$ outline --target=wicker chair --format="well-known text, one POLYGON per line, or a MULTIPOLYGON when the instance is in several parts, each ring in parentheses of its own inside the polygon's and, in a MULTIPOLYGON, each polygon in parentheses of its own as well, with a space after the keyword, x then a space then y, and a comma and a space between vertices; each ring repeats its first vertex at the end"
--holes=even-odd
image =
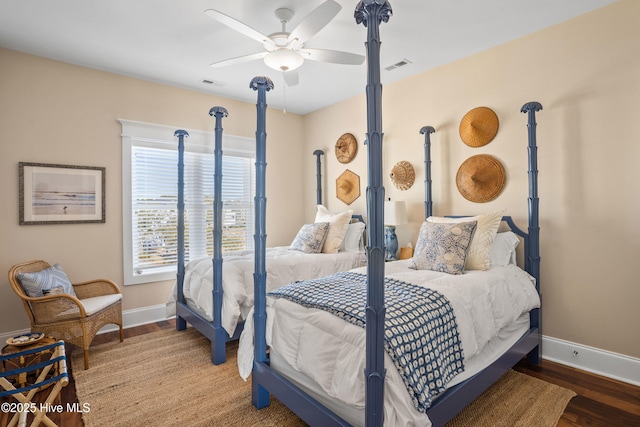
POLYGON ((51 267, 46 261, 36 260, 15 265, 9 271, 8 275, 10 283, 14 291, 21 299, 30 319, 32 331, 40 331, 46 334, 73 344, 83 349, 84 353, 84 366, 87 370, 89 366, 88 350, 93 338, 102 327, 108 324, 115 324, 119 326, 120 342, 124 339, 122 323, 122 312, 121 293, 117 284, 109 280, 101 279, 72 284, 76 297, 69 294, 52 294, 39 297, 31 297, 26 294, 18 278, 18 274, 38 272, 51 267))

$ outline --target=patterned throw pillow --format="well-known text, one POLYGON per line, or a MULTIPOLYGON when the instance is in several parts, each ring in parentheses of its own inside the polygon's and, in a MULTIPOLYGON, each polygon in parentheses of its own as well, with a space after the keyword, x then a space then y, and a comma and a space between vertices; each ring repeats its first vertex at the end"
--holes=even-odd
POLYGON ((43 296, 45 290, 50 290, 56 287, 62 287, 65 293, 76 296, 72 285, 62 268, 58 263, 46 269, 38 272, 30 273, 21 273, 17 276, 23 288, 29 297, 39 297, 43 296))
POLYGON ((426 221, 421 226, 413 258, 413 268, 420 270, 430 270, 443 272, 451 274, 461 274, 464 270, 467 254, 477 223, 476 221, 453 223, 434 223, 426 221))
POLYGON ((307 253, 321 253, 327 234, 329 227, 329 222, 319 222, 321 223, 307 224, 303 225, 296 236, 289 249, 301 251, 307 253))
POLYGON ((471 217, 452 218, 442 217, 429 217, 426 221, 437 223, 455 223, 473 221, 477 222, 476 230, 469 248, 465 268, 468 270, 488 270, 491 265, 491 248, 505 210, 499 210, 471 217))

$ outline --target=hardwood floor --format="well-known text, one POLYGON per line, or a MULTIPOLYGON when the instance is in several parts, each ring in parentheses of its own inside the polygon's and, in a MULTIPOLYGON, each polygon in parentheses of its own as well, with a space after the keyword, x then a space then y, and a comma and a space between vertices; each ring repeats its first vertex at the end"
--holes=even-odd
MULTIPOLYGON (((570 401, 557 427, 590 426, 588 427, 625 427, 640 426, 640 388, 631 385, 544 360, 540 365, 533 365, 522 360, 514 369, 540 379, 575 391, 578 395, 570 401)), ((175 329, 175 321, 164 321, 125 329, 125 339, 131 337, 166 329, 175 329)), ((81 414, 72 412, 64 412, 60 414, 49 414, 50 418, 61 427, 83 427, 81 414)), ((65 406, 77 402, 72 372, 69 385, 63 389, 57 402, 65 406)), ((98 335, 94 340, 93 345, 118 340, 117 332, 98 335)), ((6 426, 9 420, 8 413, 0 413, 0 427, 6 426)))
POLYGON ((514 369, 532 376, 574 391, 578 394, 569 403, 558 425, 559 427, 582 426, 608 426, 623 427, 640 426, 640 388, 626 383, 610 379, 573 368, 544 360, 540 365, 529 364, 524 361, 520 362, 514 369))

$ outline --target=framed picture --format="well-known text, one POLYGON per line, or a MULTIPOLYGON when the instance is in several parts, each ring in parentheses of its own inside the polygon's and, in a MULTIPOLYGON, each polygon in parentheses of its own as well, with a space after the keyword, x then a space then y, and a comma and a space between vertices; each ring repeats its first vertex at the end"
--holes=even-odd
POLYGON ((42 224, 101 223, 105 223, 105 168, 19 162, 19 225, 42 224))

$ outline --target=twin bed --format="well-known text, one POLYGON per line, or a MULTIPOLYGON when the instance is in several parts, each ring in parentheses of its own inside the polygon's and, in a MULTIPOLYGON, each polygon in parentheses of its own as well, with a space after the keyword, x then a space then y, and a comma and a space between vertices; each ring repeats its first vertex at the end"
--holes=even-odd
POLYGON ((428 248, 435 227, 445 227, 451 234, 466 233, 471 246, 478 236, 491 236, 479 252, 491 260, 486 268, 455 274, 441 272, 439 267, 421 265, 434 254, 417 250, 413 259, 384 264, 384 190, 383 186, 379 23, 388 21, 392 11, 387 0, 362 0, 356 8, 356 21, 367 26, 367 56, 368 60, 367 111, 368 184, 367 191, 367 267, 313 280, 298 281, 267 294, 264 263, 265 211, 265 126, 266 94, 274 85, 267 77, 254 77, 250 86, 258 92, 257 157, 255 284, 253 323, 248 322, 240 340, 238 359, 241 376, 251 375, 253 404, 258 408, 267 406, 272 394, 310 425, 443 425, 524 357, 535 363, 540 361, 541 336, 539 325, 540 289, 536 127, 535 113, 543 107, 537 102, 525 103, 521 111, 528 114, 529 196, 529 218, 526 232, 517 227, 511 217, 498 212, 463 218, 433 218, 432 211, 429 144, 433 128, 425 127, 420 132, 425 135, 425 217, 418 243, 428 248), (524 270, 515 265, 513 251, 518 244, 524 248, 524 270), (496 233, 495 219, 508 229, 511 233, 496 233), (506 243, 512 247, 499 255, 497 248, 506 243), (486 222, 494 223, 487 232, 486 222))
MULTIPOLYGON (((385 333, 378 357, 383 359, 381 402, 367 403, 372 394, 368 381, 370 349, 366 351, 372 305, 363 306, 365 299, 371 292, 371 276, 366 267, 313 280, 300 281, 267 293, 263 308, 256 302, 254 317, 256 324, 248 322, 240 339, 238 361, 240 376, 246 379, 251 375, 254 405, 259 408, 268 404, 271 393, 311 425, 368 425, 405 426, 443 425, 524 357, 539 363, 541 338, 539 326, 539 270, 536 181, 535 113, 540 107, 538 103, 527 103, 521 111, 529 113, 529 224, 527 233, 517 227, 512 218, 498 211, 470 217, 441 218, 432 216, 431 181, 425 177, 425 217, 413 259, 384 263, 385 333), (458 274, 421 267, 423 231, 442 224, 454 229, 456 224, 476 224, 467 260, 483 267, 458 274), (516 249, 519 245, 524 248, 525 270, 516 265, 516 249), (450 308, 444 311, 442 303, 432 295, 432 290, 443 296, 450 308), (456 328, 451 327, 450 316, 455 318, 456 328), (345 300, 344 294, 355 293, 345 300), (420 316, 428 318, 421 324, 420 316)), ((421 130, 425 135, 425 176, 430 177, 430 126, 421 130)), ((266 292, 255 289, 256 300, 266 292)))
MULTIPOLYGON (((244 326, 244 320, 253 303, 254 251, 247 250, 231 252, 222 257, 222 163, 222 132, 221 121, 228 113, 223 107, 212 107, 210 115, 216 117, 214 157, 214 210, 213 258, 202 258, 191 261, 185 265, 184 170, 184 138, 189 136, 185 130, 179 130, 174 134, 178 139, 178 271, 176 283, 167 301, 167 317, 176 316, 177 330, 184 330, 190 324, 211 341, 211 359, 215 365, 226 361, 226 342, 238 338, 244 326)), ((363 243, 365 225, 361 215, 353 215, 351 210, 333 214, 327 211, 322 204, 320 151, 316 149, 318 178, 317 195, 318 211, 316 216, 317 222, 323 221, 329 224, 320 247, 310 247, 307 241, 309 225, 303 226, 291 246, 270 247, 266 249, 268 276, 266 286, 269 291, 294 281, 319 277, 365 265, 366 260, 363 243)))
MULTIPOLYGON (((252 402, 258 409, 267 406, 272 394, 310 425, 424 426, 445 424, 525 356, 535 364, 541 359, 540 307, 540 274, 536 128, 535 113, 543 107, 537 102, 526 103, 520 110, 528 115, 528 231, 518 228, 511 217, 497 211, 473 217, 437 218, 432 215, 430 136, 435 129, 426 126, 419 131, 425 136, 425 216, 413 259, 384 263, 384 191, 383 182, 379 24, 388 21, 392 10, 387 0, 363 0, 356 6, 355 19, 367 27, 368 82, 367 87, 367 136, 368 162, 366 267, 307 280, 270 290, 268 284, 265 208, 266 94, 274 85, 268 77, 255 77, 249 86, 257 92, 255 250, 253 254, 254 303, 240 339, 238 358, 240 374, 252 380, 252 402), (452 271, 433 260, 435 231, 466 236, 465 250, 482 259, 477 270, 452 271), (515 246, 524 247, 524 270, 515 265, 515 246), (497 232, 497 227, 508 228, 509 232, 497 232)), ((179 323, 187 321, 195 326, 203 316, 188 312, 179 292, 177 307, 179 323)))

